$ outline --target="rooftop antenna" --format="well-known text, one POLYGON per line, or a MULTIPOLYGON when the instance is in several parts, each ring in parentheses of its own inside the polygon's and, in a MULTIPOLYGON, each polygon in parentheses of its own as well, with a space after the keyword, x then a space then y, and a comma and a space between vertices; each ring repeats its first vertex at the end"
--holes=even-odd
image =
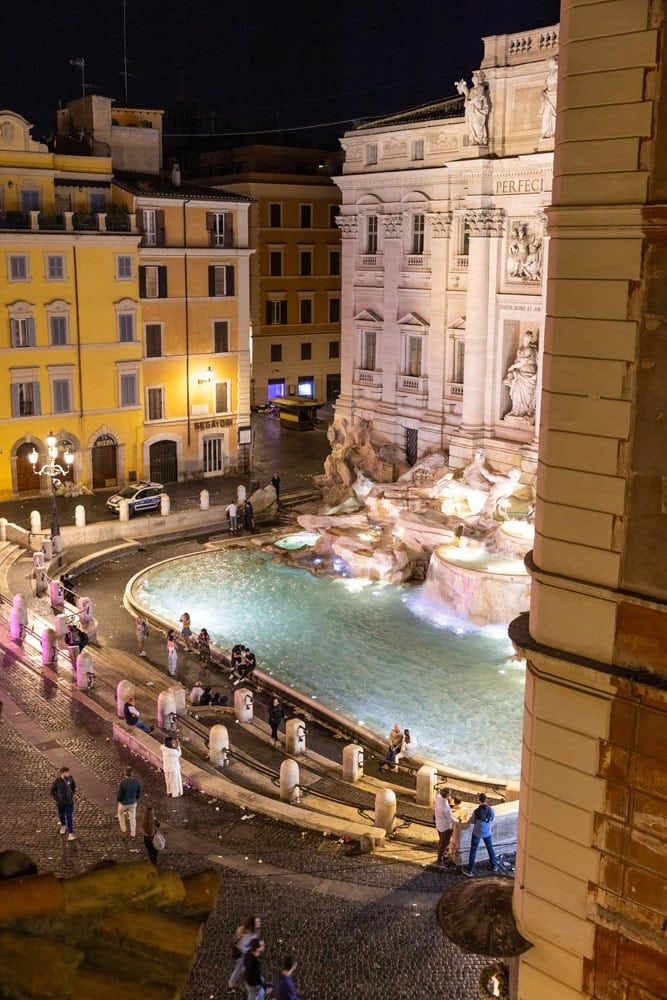
POLYGON ((85 98, 85 90, 86 86, 85 81, 85 58, 80 57, 70 59, 70 65, 79 67, 81 71, 82 85, 82 98, 85 98))
POLYGON ((128 70, 127 47, 127 31, 126 16, 128 4, 128 0, 121 0, 123 15, 123 68, 122 75, 124 79, 124 87, 125 103, 127 106, 128 100, 128 78, 129 74, 128 70))

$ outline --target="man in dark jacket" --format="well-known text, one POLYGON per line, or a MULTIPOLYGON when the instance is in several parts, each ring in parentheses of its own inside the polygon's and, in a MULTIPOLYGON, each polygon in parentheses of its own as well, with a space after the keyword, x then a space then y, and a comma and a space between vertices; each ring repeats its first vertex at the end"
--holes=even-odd
POLYGON ((269 724, 271 729, 271 737, 274 747, 278 741, 278 729, 285 716, 285 712, 281 703, 277 697, 273 697, 268 715, 269 724))
POLYGON ((118 807, 117 812, 121 833, 126 833, 126 816, 129 820, 130 834, 133 839, 136 835, 136 814, 137 806, 142 790, 139 780, 134 776, 132 768, 128 767, 125 771, 125 776, 120 782, 117 793, 117 799, 118 807))
POLYGON ((283 961, 281 971, 276 974, 274 981, 274 1000, 299 1000, 293 980, 292 976, 297 964, 294 958, 289 954, 283 961))
POLYGON ((264 950, 264 942, 258 938, 254 938, 250 943, 249 949, 245 956, 244 963, 244 977, 248 1000, 265 1000, 266 993, 265 982, 262 971, 260 958, 264 950))
POLYGON ((61 834, 68 834, 67 838, 70 842, 76 839, 73 829, 73 820, 74 798, 76 790, 76 784, 74 779, 71 775, 68 767, 61 767, 58 776, 51 785, 50 792, 55 801, 58 812, 61 834))
POLYGON ((473 829, 471 840, 469 857, 467 869, 462 869, 463 873, 471 878, 473 874, 475 859, 480 840, 484 841, 491 865, 492 871, 496 872, 498 868, 492 837, 492 825, 495 819, 495 811, 487 803, 485 793, 480 793, 479 798, 479 804, 472 814, 473 829))

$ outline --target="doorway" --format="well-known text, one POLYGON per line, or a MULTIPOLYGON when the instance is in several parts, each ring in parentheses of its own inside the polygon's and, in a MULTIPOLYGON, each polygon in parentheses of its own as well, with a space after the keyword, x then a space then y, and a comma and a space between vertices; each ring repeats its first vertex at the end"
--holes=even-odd
POLYGON ((334 402, 340 393, 341 387, 341 375, 337 373, 335 374, 330 374, 326 376, 326 398, 328 402, 334 402))
POLYGON ((32 464, 28 461, 28 456, 35 448, 35 444, 25 443, 17 448, 16 459, 17 493, 34 493, 39 491, 40 482, 40 478, 34 473, 32 464))
POLYGON ((117 445, 115 439, 110 435, 102 435, 96 441, 93 447, 92 452, 93 489, 99 489, 118 486, 117 467, 117 445))
POLYGON ((221 474, 223 470, 223 437, 220 436, 204 439, 202 443, 203 447, 203 470, 204 476, 221 474))
POLYGON ((167 440, 161 440, 150 445, 149 453, 150 475, 151 481, 163 484, 170 484, 178 481, 177 451, 177 446, 175 442, 167 440))

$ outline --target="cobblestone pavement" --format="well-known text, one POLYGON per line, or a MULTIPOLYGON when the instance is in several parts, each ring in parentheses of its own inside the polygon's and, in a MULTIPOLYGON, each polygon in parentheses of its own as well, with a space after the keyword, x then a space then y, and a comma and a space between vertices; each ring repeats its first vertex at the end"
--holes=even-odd
MULTIPOLYGON (((281 475, 283 492, 306 489, 312 485, 312 476, 322 474, 325 457, 330 451, 324 428, 302 433, 281 429, 277 418, 259 414, 252 417, 254 432, 253 468, 251 473, 241 476, 233 475, 214 477, 169 485, 167 490, 172 500, 172 509, 177 510, 197 506, 200 491, 205 488, 211 493, 211 504, 229 502, 239 484, 249 485, 255 479, 266 485, 275 470, 281 475)), ((81 498, 58 498, 58 508, 61 524, 74 524, 74 509, 77 504, 84 504, 88 523, 110 518, 105 504, 111 491, 106 490, 81 498)), ((41 495, 0 502, 0 515, 27 528, 31 510, 40 510, 45 525, 50 523, 50 498, 41 495)))

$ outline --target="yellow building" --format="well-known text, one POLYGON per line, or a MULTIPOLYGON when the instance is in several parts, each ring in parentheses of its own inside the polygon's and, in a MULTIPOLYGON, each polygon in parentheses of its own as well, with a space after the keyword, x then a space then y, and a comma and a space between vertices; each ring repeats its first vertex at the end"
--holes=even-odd
POLYGON ((150 478, 165 484, 189 477, 213 476, 234 470, 250 470, 249 331, 249 299, 248 198, 181 182, 180 171, 175 167, 169 180, 157 174, 117 173, 114 182, 115 196, 137 220, 143 236, 139 252, 139 283, 142 311, 144 433, 142 447, 143 466, 150 478))
POLYGON ((31 126, 19 115, 5 110, 0 113, 0 250, 1 256, 0 311, 2 315, 0 413, 0 498, 49 488, 49 482, 39 482, 26 456, 35 449, 45 457, 45 437, 51 432, 74 449, 73 479, 94 487, 108 487, 143 475, 142 431, 143 426, 138 249, 140 236, 133 214, 114 210, 111 200, 112 163, 109 157, 50 152, 30 137, 31 126))
POLYGON ((250 290, 252 337, 252 364, 251 405, 259 406, 276 396, 295 394, 333 401, 340 392, 340 234, 334 220, 339 213, 340 195, 330 175, 342 157, 324 151, 283 146, 255 145, 200 154, 197 170, 207 185, 250 196, 250 243, 257 251, 250 265, 250 290))

